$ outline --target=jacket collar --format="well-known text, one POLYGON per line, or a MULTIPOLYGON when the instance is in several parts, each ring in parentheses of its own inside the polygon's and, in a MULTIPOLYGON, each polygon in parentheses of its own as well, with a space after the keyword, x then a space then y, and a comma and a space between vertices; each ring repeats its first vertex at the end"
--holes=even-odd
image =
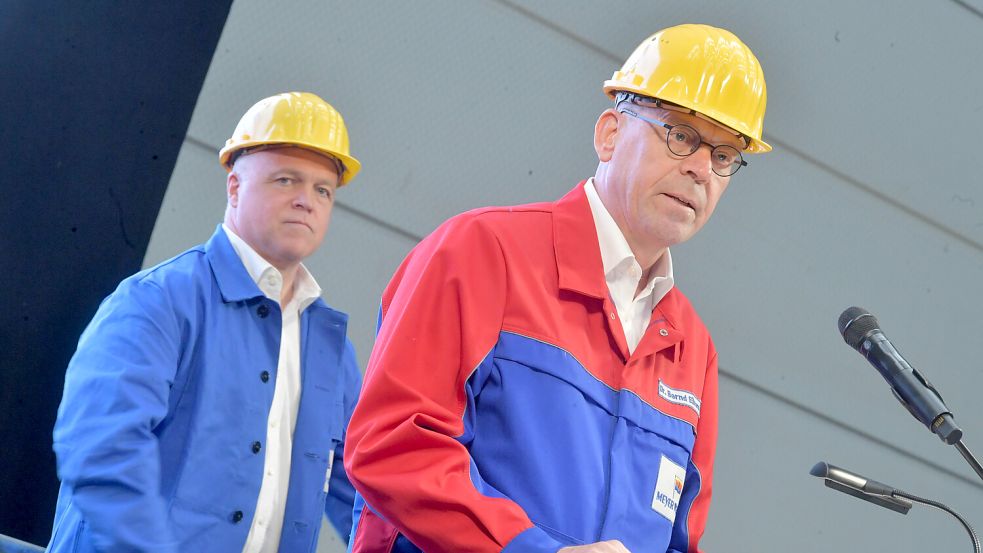
POLYGON ((605 299, 608 295, 597 234, 593 218, 584 188, 584 180, 572 190, 553 204, 553 236, 558 275, 558 282, 560 289, 571 291, 599 299, 605 299))
MULTIPOLYGON (((609 297, 596 229, 584 187, 586 179, 553 204, 553 236, 558 275, 559 288, 602 300, 609 297)), ((651 322, 665 321, 669 326, 668 342, 678 341, 675 315, 679 309, 679 293, 674 285, 653 310, 651 322)))
MULTIPOLYGON (((249 274, 242 261, 238 256, 219 222, 213 235, 205 245, 205 255, 211 267, 224 302, 230 303, 266 297, 249 274)), ((321 297, 317 297, 308 307, 305 312, 312 308, 332 310, 321 297)))
POLYGON ((265 296, 250 276, 243 263, 236 253, 220 223, 214 233, 205 246, 205 255, 211 267, 224 301, 229 302, 242 301, 265 296))

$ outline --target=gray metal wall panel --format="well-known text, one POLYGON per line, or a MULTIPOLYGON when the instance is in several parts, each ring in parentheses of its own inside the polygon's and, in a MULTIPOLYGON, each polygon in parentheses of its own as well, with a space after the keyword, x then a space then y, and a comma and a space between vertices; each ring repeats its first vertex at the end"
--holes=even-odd
POLYGON ((983 259, 977 252, 889 205, 790 156, 777 156, 755 172, 755 182, 733 183, 714 218, 695 240, 674 249, 678 286, 688 294, 711 329, 724 367, 750 381, 899 445, 920 456, 942 457, 944 465, 961 470, 965 463, 953 452, 940 453, 941 443, 902 410, 872 367, 844 344, 836 330, 836 318, 846 306, 857 304, 872 310, 901 351, 937 385, 958 417, 968 425, 968 444, 983 440, 971 427, 983 418, 983 405, 973 397, 983 385, 983 376, 974 366, 976 344, 983 330, 977 284, 983 277, 983 259))
POLYGON ((983 65, 983 14, 968 2, 969 9, 956 2, 888 1, 805 3, 756 0, 737 3, 707 2, 622 2, 616 11, 610 3, 581 0, 533 0, 508 2, 615 55, 615 64, 643 38, 664 25, 701 21, 731 29, 751 46, 762 63, 768 81, 769 99, 765 138, 808 154, 811 159, 833 166, 864 184, 943 224, 978 243, 983 243, 983 218, 975 204, 980 200, 977 190, 983 179, 973 167, 976 131, 983 123, 983 65))
POLYGON ((352 137, 352 151, 365 167, 345 201, 420 236, 430 232, 438 222, 470 207, 553 198, 571 187, 595 167, 590 133, 596 117, 608 103, 598 88, 598 76, 609 72, 610 62, 574 49, 576 44, 542 30, 540 25, 494 3, 430 1, 385 4, 388 9, 375 11, 354 3, 309 2, 289 15, 274 4, 235 4, 202 93, 188 134, 206 143, 220 145, 228 136, 230 123, 261 95, 287 89, 312 89, 321 94, 344 114, 352 137), (288 42, 280 32, 257 44, 257 28, 276 18, 287 18, 298 27, 288 42), (253 66, 262 51, 259 68, 253 66))
POLYGON ((983 519, 981 489, 958 478, 938 474, 931 466, 896 455, 892 451, 842 431, 837 427, 724 377, 721 382, 721 440, 717 458, 714 498, 705 542, 705 550, 732 553, 864 551, 971 551, 969 537, 952 517, 933 508, 915 505, 906 517, 825 487, 820 479, 809 475, 809 470, 817 461, 825 461, 922 497, 940 499, 973 522, 983 519))

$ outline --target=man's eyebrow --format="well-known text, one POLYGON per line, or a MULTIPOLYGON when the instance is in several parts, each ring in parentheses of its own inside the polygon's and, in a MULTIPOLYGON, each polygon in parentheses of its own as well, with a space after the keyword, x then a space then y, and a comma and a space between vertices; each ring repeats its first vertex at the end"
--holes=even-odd
POLYGON ((304 176, 304 173, 298 170, 290 168, 279 168, 275 170, 270 172, 268 176, 274 176, 283 175, 295 177, 300 177, 304 176))
POLYGON ((701 138, 709 144, 714 146, 721 145, 726 145, 734 147, 739 150, 744 150, 744 140, 742 135, 737 134, 733 131, 714 122, 693 115, 671 110, 662 110, 667 115, 662 118, 664 122, 673 126, 684 125, 694 129, 699 133, 701 138), (689 115, 693 117, 698 121, 710 124, 714 130, 722 132, 723 141, 717 141, 711 142, 708 140, 709 136, 700 130, 699 125, 681 115, 689 115))
MULTIPOLYGON (((268 178, 276 178, 282 176, 288 176, 302 181, 308 177, 307 173, 299 170, 287 167, 288 168, 280 168, 269 173, 268 178)), ((314 180, 315 184, 320 185, 329 185, 337 187, 337 183, 328 178, 314 180)), ((340 182, 340 176, 339 178, 339 184, 340 182)))

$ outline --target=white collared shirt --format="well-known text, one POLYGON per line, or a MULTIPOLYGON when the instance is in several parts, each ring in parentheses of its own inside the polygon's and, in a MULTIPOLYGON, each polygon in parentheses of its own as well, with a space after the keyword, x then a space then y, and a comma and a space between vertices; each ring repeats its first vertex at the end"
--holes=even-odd
MULTIPOLYGON (((321 289, 307 269, 301 263, 295 280, 293 298, 282 310, 282 327, 274 393, 266 430, 264 472, 255 512, 245 545, 242 553, 276 553, 279 547, 289 484, 293 433, 295 428, 301 391, 300 358, 300 314, 320 296, 321 289)), ((282 274, 223 223, 223 229, 250 276, 267 298, 280 304, 283 282, 282 274)))
POLYGON ((635 295, 643 272, 621 230, 599 197, 591 177, 584 187, 595 224, 606 281, 611 299, 615 305, 630 353, 634 351, 649 325, 652 311, 658 303, 674 286, 671 255, 668 249, 656 262, 650 273, 649 280, 641 292, 635 295))

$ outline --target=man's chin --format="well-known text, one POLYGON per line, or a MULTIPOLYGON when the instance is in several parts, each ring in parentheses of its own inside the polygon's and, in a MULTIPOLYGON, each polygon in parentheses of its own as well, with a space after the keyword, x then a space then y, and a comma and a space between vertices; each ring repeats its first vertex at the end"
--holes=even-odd
POLYGON ((266 259, 280 271, 297 266, 310 256, 314 252, 313 248, 290 247, 292 248, 282 248, 275 252, 275 256, 271 256, 271 259, 266 259))
POLYGON ((651 229, 647 235, 647 239, 652 244, 660 244, 664 247, 671 247, 686 241, 690 239, 696 233, 696 229, 694 225, 680 222, 669 225, 661 225, 657 228, 651 229))

